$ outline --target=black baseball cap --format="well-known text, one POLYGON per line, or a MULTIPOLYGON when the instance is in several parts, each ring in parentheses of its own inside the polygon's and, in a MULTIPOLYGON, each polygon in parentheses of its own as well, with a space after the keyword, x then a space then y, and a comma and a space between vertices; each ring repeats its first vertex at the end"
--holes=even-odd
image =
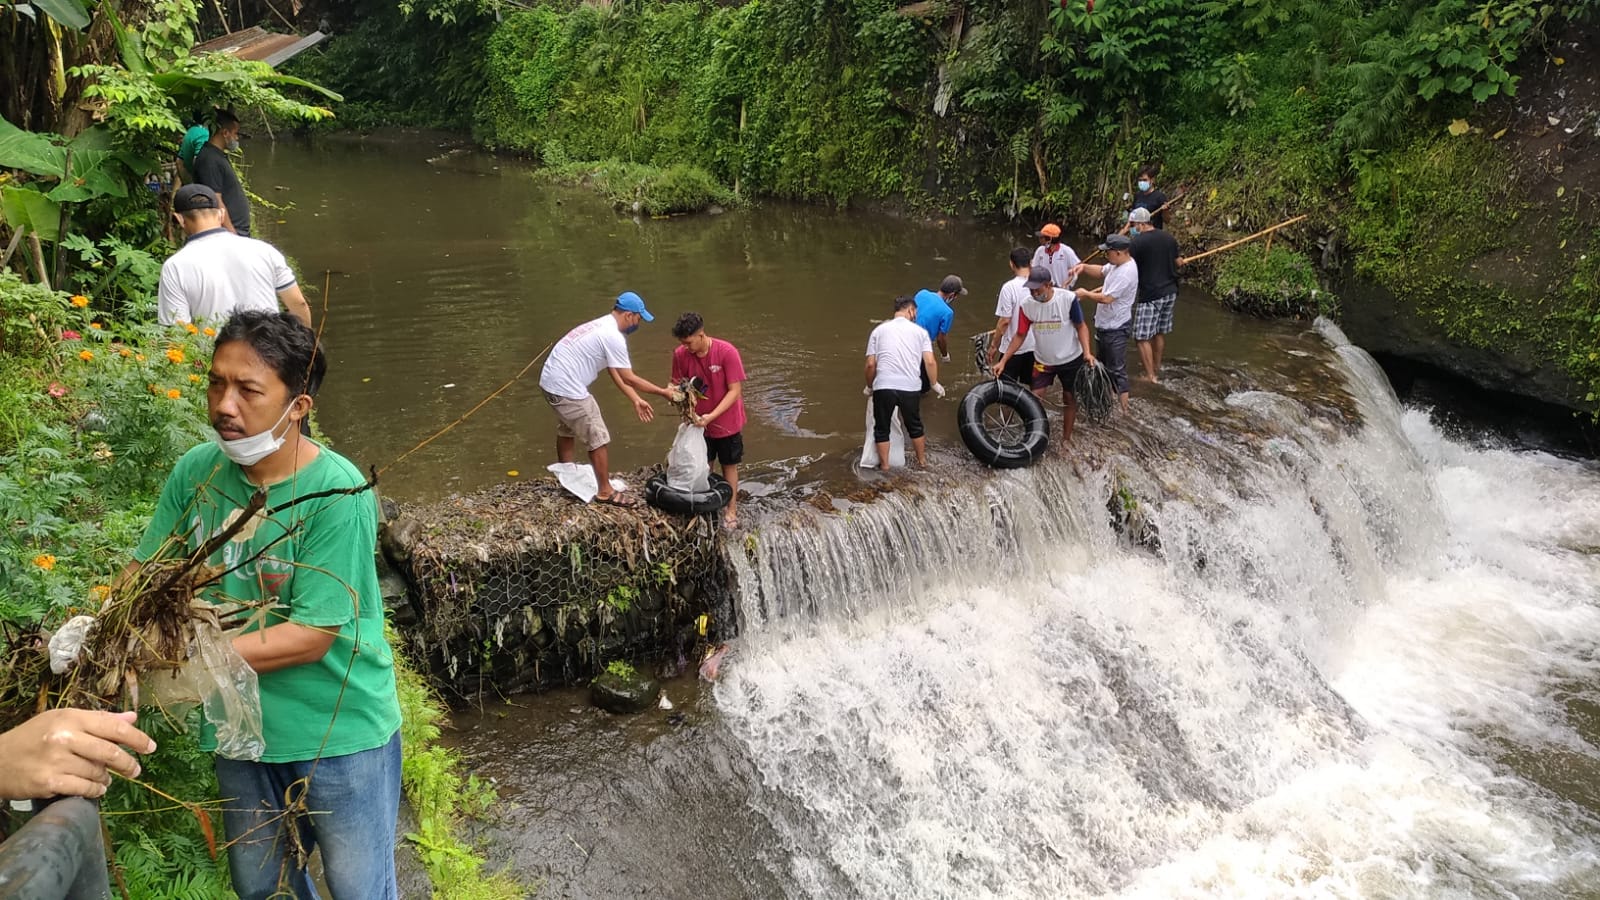
POLYGON ((207 185, 196 183, 184 185, 178 189, 174 197, 173 206, 174 211, 179 213, 205 209, 222 209, 222 203, 216 192, 207 185))
POLYGON ((1131 240, 1127 235, 1119 234, 1111 234, 1106 237, 1103 243, 1100 244, 1098 249, 1106 251, 1128 251, 1131 247, 1131 240))
POLYGON ((1031 267, 1029 277, 1026 282, 1026 287, 1030 289, 1051 285, 1053 282, 1053 277, 1051 271, 1047 267, 1035 265, 1031 267))

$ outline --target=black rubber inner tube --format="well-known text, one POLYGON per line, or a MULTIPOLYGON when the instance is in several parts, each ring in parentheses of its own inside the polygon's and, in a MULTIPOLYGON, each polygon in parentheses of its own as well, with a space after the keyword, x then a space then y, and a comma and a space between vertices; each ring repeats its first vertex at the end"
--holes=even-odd
POLYGON ((646 481, 644 496, 647 503, 666 512, 685 515, 695 515, 715 512, 727 506, 733 495, 732 488, 724 478, 715 473, 710 473, 707 491, 680 491, 668 485, 665 474, 657 474, 646 481))
POLYGON ((1032 464, 1043 454, 1048 445, 1048 416, 1042 402, 1027 389, 1010 381, 992 380, 979 383, 964 396, 958 411, 958 425, 963 442, 979 461, 996 468, 1021 468, 1032 464))

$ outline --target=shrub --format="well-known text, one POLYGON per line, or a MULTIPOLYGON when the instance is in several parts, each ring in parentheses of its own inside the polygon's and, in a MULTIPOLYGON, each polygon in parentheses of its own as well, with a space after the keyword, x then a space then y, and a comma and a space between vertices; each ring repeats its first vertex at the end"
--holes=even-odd
POLYGON ((1280 246, 1268 250, 1263 244, 1251 244, 1225 255, 1217 267, 1215 292, 1231 307, 1239 311, 1266 317, 1311 317, 1334 314, 1338 308, 1336 298, 1321 287, 1310 262, 1304 255, 1280 246))

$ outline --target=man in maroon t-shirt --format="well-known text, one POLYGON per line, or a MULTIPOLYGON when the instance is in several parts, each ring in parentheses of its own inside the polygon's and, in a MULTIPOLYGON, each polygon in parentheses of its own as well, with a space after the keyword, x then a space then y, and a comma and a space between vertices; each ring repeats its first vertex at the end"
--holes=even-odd
POLYGON ((729 483, 734 495, 724 513, 724 525, 730 529, 737 527, 738 464, 742 461, 743 451, 742 431, 746 418, 742 397, 742 386, 746 377, 739 352, 730 342, 706 336, 702 316, 693 312, 683 313, 672 329, 681 346, 674 350, 670 380, 675 383, 684 378, 697 377, 703 385, 704 399, 697 401, 693 423, 704 428, 709 460, 721 463, 723 476, 729 483))

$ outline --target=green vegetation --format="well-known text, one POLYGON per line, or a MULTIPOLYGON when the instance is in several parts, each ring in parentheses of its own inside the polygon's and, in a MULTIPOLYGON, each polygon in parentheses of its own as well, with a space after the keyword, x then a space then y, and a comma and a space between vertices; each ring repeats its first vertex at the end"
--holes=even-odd
MULTIPOLYGON (((406 796, 416 820, 416 831, 407 834, 434 886, 436 900, 516 900, 530 891, 504 874, 485 875, 483 857, 462 838, 462 819, 486 813, 496 798, 493 789, 473 775, 462 776, 460 754, 438 744, 446 710, 419 673, 397 653, 396 672, 402 716, 402 780, 406 796)), ((388 637, 392 646, 401 643, 391 631, 388 637)))
POLYGON ((1304 255, 1278 246, 1269 248, 1258 243, 1244 246, 1223 256, 1217 266, 1214 291, 1234 309, 1265 317, 1310 317, 1333 314, 1336 310, 1335 298, 1321 287, 1310 262, 1304 255))
MULTIPOLYGON (((391 36, 399 47, 444 29, 500 20, 451 46, 452 59, 476 59, 471 130, 488 147, 526 153, 556 167, 574 160, 615 160, 658 167, 695 166, 739 194, 841 202, 865 201, 1037 219, 1061 216, 1085 231, 1103 230, 1123 212, 1138 164, 1159 161, 1169 196, 1187 187, 1182 218, 1207 236, 1251 231, 1308 211, 1311 220, 1279 234, 1275 248, 1310 255, 1315 238, 1336 237, 1362 277, 1380 280, 1455 340, 1555 361, 1594 393, 1600 390, 1587 357, 1600 343, 1577 271, 1595 222, 1578 222, 1565 254, 1540 256, 1550 300, 1508 318, 1495 315, 1500 303, 1478 282, 1498 246, 1512 242, 1514 257, 1533 245, 1514 148, 1469 127, 1514 93, 1529 62, 1545 65, 1550 40, 1571 22, 1600 14, 1600 0, 1167 0, 1031 3, 992 0, 904 5, 896 0, 766 0, 729 5, 700 2, 512 5, 491 0, 409 0, 391 36), (1443 217, 1426 210, 1431 201, 1449 209, 1443 217)), ((638 180, 608 192, 629 208, 640 196, 638 180)), ((437 91, 453 90, 460 78, 440 76, 437 91)), ((356 94, 372 81, 335 84, 356 94)))
POLYGON ((617 210, 651 216, 662 216, 705 211, 713 206, 729 207, 736 204, 738 199, 731 191, 719 184, 706 171, 682 163, 666 168, 616 161, 571 163, 542 170, 536 175, 555 182, 590 187, 609 199, 617 210))
POLYGON ((639 677, 635 667, 623 660, 614 660, 606 664, 605 674, 624 681, 632 681, 639 677))

